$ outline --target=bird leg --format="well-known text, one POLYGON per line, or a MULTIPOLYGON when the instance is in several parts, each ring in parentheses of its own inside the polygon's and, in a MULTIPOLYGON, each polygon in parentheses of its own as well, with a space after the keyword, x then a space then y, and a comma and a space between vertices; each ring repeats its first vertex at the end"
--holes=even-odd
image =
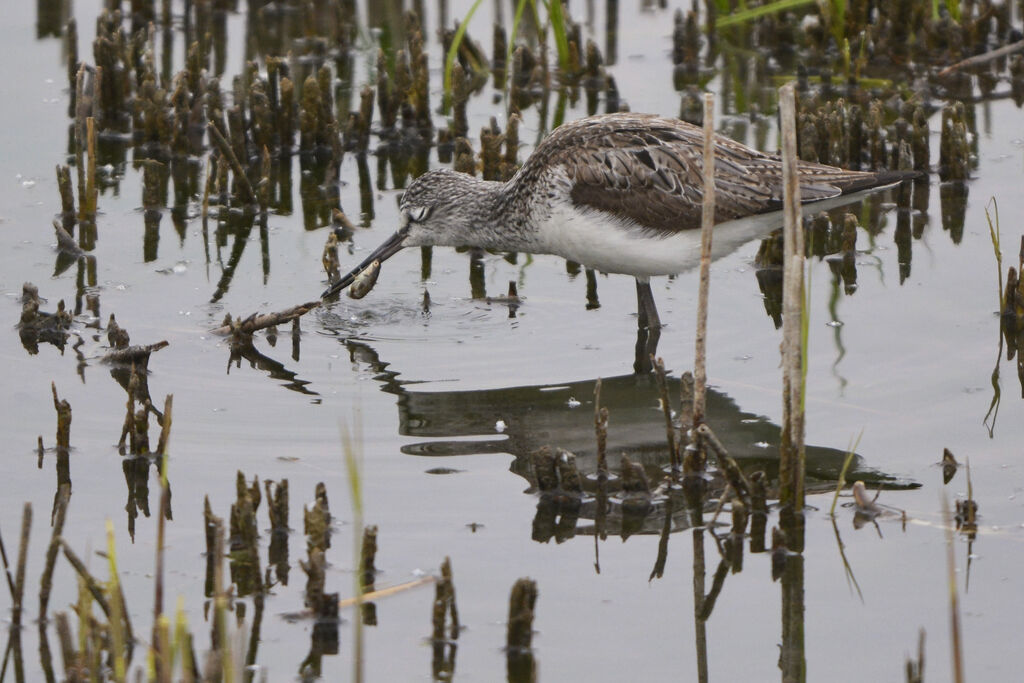
POLYGON ((637 278, 636 283, 638 310, 638 326, 651 329, 660 329, 661 325, 649 281, 650 280, 637 278))
POLYGON ((638 278, 636 282, 638 309, 638 321, 637 340, 635 348, 634 370, 635 374, 645 374, 651 372, 653 367, 651 358, 655 355, 660 338, 661 322, 655 304, 649 282, 638 278))
POLYGON ((660 328, 654 328, 638 327, 633 368, 635 374, 640 375, 650 373, 653 369, 653 364, 652 357, 655 357, 660 336, 660 328))

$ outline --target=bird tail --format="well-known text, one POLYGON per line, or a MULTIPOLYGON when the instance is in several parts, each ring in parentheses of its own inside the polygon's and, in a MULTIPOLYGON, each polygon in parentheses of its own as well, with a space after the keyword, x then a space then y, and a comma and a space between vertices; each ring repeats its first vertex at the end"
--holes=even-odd
POLYGON ((922 171, 909 170, 907 171, 882 171, 865 175, 843 184, 841 194, 850 194, 865 190, 890 186, 906 181, 926 178, 928 174, 922 171))

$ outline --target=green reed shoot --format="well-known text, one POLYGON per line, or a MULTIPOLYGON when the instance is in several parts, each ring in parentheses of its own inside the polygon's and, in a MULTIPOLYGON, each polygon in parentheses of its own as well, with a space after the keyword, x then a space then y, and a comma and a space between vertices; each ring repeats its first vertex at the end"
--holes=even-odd
POLYGON ((932 0, 932 17, 933 21, 937 21, 941 18, 940 13, 940 8, 941 4, 945 5, 952 20, 959 23, 961 20, 961 9, 959 0, 946 0, 940 3, 940 0, 932 0))
POLYGON ((513 20, 512 30, 509 39, 507 47, 506 62, 507 68, 511 69, 512 57, 514 52, 516 39, 525 8, 529 4, 534 15, 535 20, 539 24, 539 18, 537 12, 536 5, 534 0, 518 0, 513 20))
POLYGON ((154 646, 150 647, 147 659, 147 665, 149 679, 162 683, 171 681, 171 674, 172 660, 169 654, 171 650, 170 621, 166 615, 162 614, 157 617, 154 632, 154 646))
MULTIPOLYGON (((1000 225, 997 201, 992 197, 989 203, 993 209, 993 213, 989 212, 989 204, 984 208, 997 264, 998 294, 1000 317, 1005 313, 1005 298, 1002 271, 1002 259, 1000 225)), ((994 431, 995 420, 1001 399, 1000 374, 1000 362, 1003 346, 1003 335, 999 334, 999 349, 996 362, 991 375, 990 380, 993 390, 993 396, 986 414, 982 423, 989 425, 989 418, 992 417, 992 424, 988 427, 990 438, 994 431)))
POLYGON ((93 621, 90 617, 92 612, 93 596, 84 577, 78 574, 78 601, 75 610, 79 618, 78 643, 78 658, 74 665, 77 670, 87 669, 90 673, 91 680, 97 680, 100 666, 100 655, 92 649, 93 634, 91 630, 93 621))
POLYGON ((228 617, 228 604, 227 589, 224 583, 224 575, 223 560, 225 553, 225 542, 223 521, 217 518, 216 523, 215 563, 214 582, 215 590, 214 609, 217 644, 219 652, 222 676, 222 680, 228 683, 234 683, 235 679, 233 647, 233 640, 229 632, 228 617))
POLYGON ((114 667, 114 680, 120 682, 125 681, 126 675, 125 652, 126 648, 123 617, 126 607, 122 604, 121 597, 122 593, 119 581, 119 575, 117 566, 116 549, 113 523, 109 518, 106 522, 107 542, 107 552, 110 576, 107 587, 111 609, 110 616, 111 642, 114 667))
POLYGON ((444 97, 447 102, 451 98, 452 90, 452 72, 458 51, 472 17, 482 2, 482 0, 476 0, 467 13, 463 20, 458 26, 454 35, 450 46, 446 55, 443 79, 443 87, 444 97))
POLYGON ((1003 314, 1004 296, 1004 289, 1002 273, 1002 261, 1000 227, 997 201, 994 196, 990 200, 989 204, 985 206, 985 213, 994 250, 997 266, 997 271, 999 286, 999 302, 1000 314, 1003 314), (992 206, 993 211, 990 213, 988 205, 992 206), (993 222, 993 213, 995 219, 993 222))
MULTIPOLYGON (((570 58, 565 14, 560 0, 542 0, 547 11, 548 19, 554 38, 559 67, 564 72, 568 70, 570 58)), ((452 92, 452 74, 455 61, 469 23, 482 0, 476 0, 467 12, 463 20, 457 28, 446 56, 443 77, 443 90, 445 100, 450 99, 452 92)), ((506 64, 511 65, 519 28, 526 6, 530 6, 536 23, 540 25, 540 19, 535 0, 517 0, 512 29, 507 48, 506 64)))
POLYGON ((188 624, 184 606, 184 598, 179 595, 176 619, 176 632, 175 639, 176 647, 181 649, 182 679, 183 683, 191 683, 194 679, 193 675, 194 663, 192 658, 193 652, 193 638, 191 633, 188 629, 188 624))
POLYGON ((856 453, 857 448, 863 435, 863 428, 856 438, 849 447, 837 481, 836 489, 834 495, 829 514, 834 517, 835 510, 840 492, 845 487, 846 481, 846 475, 856 453))
MULTIPOLYGON (((361 458, 363 441, 361 427, 357 426, 355 434, 351 434, 343 421, 339 426, 341 434, 342 447, 350 490, 350 496, 353 513, 353 562, 358 563, 361 553, 361 544, 363 533, 363 493, 361 477, 361 458)), ((364 680, 364 665, 363 626, 362 619, 358 617, 353 619, 354 630, 353 681, 360 683, 364 680)), ((361 571, 353 571, 354 584, 355 608, 357 614, 361 613, 361 605, 364 586, 361 571)))
POLYGON ((849 48, 846 33, 846 0, 830 0, 818 4, 821 11, 838 48, 842 49, 845 43, 845 52, 847 56, 845 60, 846 66, 846 72, 848 75, 848 60, 849 48))
POLYGON ((554 34, 554 38, 558 57, 559 66, 563 73, 566 72, 569 66, 569 49, 566 28, 565 17, 563 13, 562 0, 546 0, 549 21, 554 34))

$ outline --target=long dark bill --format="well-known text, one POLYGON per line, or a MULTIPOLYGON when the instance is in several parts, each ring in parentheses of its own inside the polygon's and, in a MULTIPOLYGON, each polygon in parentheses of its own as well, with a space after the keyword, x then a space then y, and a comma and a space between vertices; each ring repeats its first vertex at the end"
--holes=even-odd
POLYGON ((339 292, 352 284, 358 275, 375 261, 383 262, 402 249, 404 240, 407 234, 407 230, 403 229, 395 233, 379 246, 356 267, 329 287, 322 293, 321 298, 326 298, 339 292))

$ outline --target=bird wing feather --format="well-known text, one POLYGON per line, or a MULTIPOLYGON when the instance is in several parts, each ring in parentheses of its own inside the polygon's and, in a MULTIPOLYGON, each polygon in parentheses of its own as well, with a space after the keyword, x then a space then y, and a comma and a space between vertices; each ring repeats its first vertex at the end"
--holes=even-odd
MULTIPOLYGON (((703 195, 703 130, 681 121, 641 114, 618 114, 575 121, 558 128, 542 142, 520 172, 527 178, 555 165, 563 167, 570 180, 572 201, 579 207, 612 213, 631 221, 640 227, 666 233, 700 228, 703 195)), ((716 176, 716 223, 781 208, 783 189, 781 160, 776 156, 764 154, 722 136, 715 135, 716 176)), ((876 174, 852 171, 808 162, 799 162, 802 200, 806 202, 829 198, 850 190, 870 187, 876 174)))

